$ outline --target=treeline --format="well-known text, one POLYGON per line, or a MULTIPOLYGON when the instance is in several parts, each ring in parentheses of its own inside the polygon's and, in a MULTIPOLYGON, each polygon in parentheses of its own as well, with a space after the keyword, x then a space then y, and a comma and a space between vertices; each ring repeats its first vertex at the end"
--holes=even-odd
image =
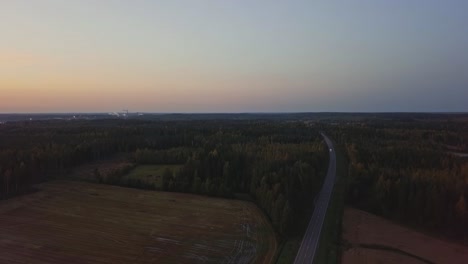
POLYGON ((296 223, 293 219, 306 217, 312 206, 314 197, 321 185, 327 164, 326 155, 326 150, 321 140, 318 136, 314 141, 301 143, 276 143, 272 142, 225 145, 221 143, 213 149, 202 149, 194 152, 181 169, 175 173, 165 172, 162 181, 162 189, 166 191, 187 192, 206 195, 233 198, 238 193, 246 193, 251 195, 270 217, 274 226, 282 233, 293 232, 296 223))
POLYGON ((307 220, 315 195, 319 189, 327 166, 327 152, 323 141, 317 130, 300 122, 215 120, 202 121, 155 122, 131 120, 103 120, 99 121, 51 121, 16 123, 5 124, 0 127, 1 138, 0 147, 0 198, 6 198, 29 191, 32 185, 46 180, 64 177, 74 167, 121 153, 134 153, 132 162, 124 166, 105 172, 98 169, 94 170, 94 179, 100 183, 147 189, 155 189, 154 184, 137 179, 130 179, 123 177, 137 164, 182 165, 177 171, 166 170, 162 176, 162 189, 168 191, 185 192, 231 198, 248 194, 262 208, 271 219, 273 224, 281 234, 295 232, 298 227, 298 222, 307 220))
POLYGON ((329 128, 334 137, 346 145, 350 162, 349 173, 350 177, 349 200, 354 206, 416 227, 443 232, 449 235, 468 238, 468 160, 454 155, 453 151, 462 152, 467 150, 468 134, 468 124, 464 122, 458 122, 436 121, 423 121, 401 122, 396 121, 359 123, 329 128))
POLYGON ((192 152, 189 148, 181 147, 179 148, 174 148, 166 150, 157 150, 146 148, 142 149, 138 149, 135 153, 134 158, 137 164, 181 164, 185 163, 192 152))
POLYGON ((280 124, 251 125, 241 128, 232 128, 214 131, 214 134, 206 134, 200 144, 193 148, 189 147, 163 150, 142 149, 135 152, 135 161, 140 164, 183 164, 182 168, 174 173, 168 170, 162 176, 162 190, 169 191, 194 193, 221 197, 232 198, 239 194, 249 194, 271 219, 273 224, 280 233, 284 234, 297 231, 297 219, 306 219, 313 204, 313 199, 321 185, 327 164, 327 151, 322 139, 317 131, 299 123, 291 124, 280 124), (185 157, 185 162, 181 162, 185 157))
POLYGON ((198 128, 194 128, 191 134, 178 124, 158 123, 151 123, 142 121, 126 120, 102 120, 100 121, 48 121, 8 123, 0 126, 0 195, 2 199, 29 192, 33 184, 60 177, 68 173, 70 169, 76 166, 111 156, 117 153, 130 152, 146 147, 162 149, 184 146, 191 143, 198 128))

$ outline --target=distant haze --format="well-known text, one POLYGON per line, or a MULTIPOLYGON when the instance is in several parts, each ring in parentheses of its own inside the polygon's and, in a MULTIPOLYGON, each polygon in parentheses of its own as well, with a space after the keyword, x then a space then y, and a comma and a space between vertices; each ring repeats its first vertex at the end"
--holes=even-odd
POLYGON ((272 112, 329 111, 468 111, 468 1, 414 0, 308 1, 238 0, 232 1, 198 0, 143 1, 49 0, 1 0, 0 5, 0 112, 110 112, 123 110, 153 112, 272 112))

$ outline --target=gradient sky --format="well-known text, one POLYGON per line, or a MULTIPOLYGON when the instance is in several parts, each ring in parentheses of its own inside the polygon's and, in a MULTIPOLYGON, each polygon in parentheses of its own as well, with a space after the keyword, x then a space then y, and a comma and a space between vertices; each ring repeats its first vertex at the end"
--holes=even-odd
POLYGON ((170 0, 166 1, 120 0, 97 1, 93 0, 1 0, 0 5, 0 112, 113 112, 127 108, 131 111, 158 112, 270 112, 321 111, 468 111, 468 1, 414 0, 293 1, 213 0, 170 0))

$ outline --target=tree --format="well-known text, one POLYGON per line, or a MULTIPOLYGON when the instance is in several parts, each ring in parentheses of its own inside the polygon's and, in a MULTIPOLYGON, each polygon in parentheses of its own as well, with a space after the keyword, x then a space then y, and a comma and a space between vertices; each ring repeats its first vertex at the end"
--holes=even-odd
POLYGON ((280 230, 283 233, 289 232, 288 231, 290 225, 291 213, 291 209, 289 205, 289 201, 286 201, 285 206, 284 204, 283 210, 281 215, 280 230))
POLYGON ((172 171, 168 168, 165 168, 162 175, 162 190, 166 191, 170 191, 172 186, 171 187, 173 180, 173 175, 172 171))
POLYGON ((94 168, 93 173, 94 178, 100 183, 103 183, 104 181, 104 179, 103 179, 101 174, 98 168, 96 168, 98 167, 94 168))
POLYGON ((464 194, 461 194, 457 202, 455 207, 456 209, 457 215, 461 218, 459 219, 463 219, 467 218, 468 215, 466 207, 466 203, 464 194))

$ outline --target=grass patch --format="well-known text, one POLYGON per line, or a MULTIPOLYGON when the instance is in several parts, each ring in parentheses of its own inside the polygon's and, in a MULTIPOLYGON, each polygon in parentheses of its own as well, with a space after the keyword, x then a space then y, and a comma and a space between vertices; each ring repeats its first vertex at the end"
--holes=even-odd
POLYGON ((321 263, 335 264, 340 263, 341 249, 342 245, 341 240, 342 222, 345 204, 346 189, 347 183, 347 175, 348 167, 347 160, 344 154, 344 150, 342 147, 335 144, 336 148, 337 168, 337 177, 330 202, 322 229, 320 241, 315 260, 315 263, 321 263))
POLYGON ((298 251, 302 241, 302 237, 295 237, 287 240, 282 243, 281 247, 281 251, 280 255, 277 260, 276 264, 289 264, 293 262, 296 257, 298 251))
POLYGON ((140 165, 135 168, 122 178, 122 182, 132 182, 139 183, 145 186, 151 186, 155 189, 161 189, 162 185, 162 176, 166 169, 169 169, 173 174, 177 172, 183 165, 140 165))

